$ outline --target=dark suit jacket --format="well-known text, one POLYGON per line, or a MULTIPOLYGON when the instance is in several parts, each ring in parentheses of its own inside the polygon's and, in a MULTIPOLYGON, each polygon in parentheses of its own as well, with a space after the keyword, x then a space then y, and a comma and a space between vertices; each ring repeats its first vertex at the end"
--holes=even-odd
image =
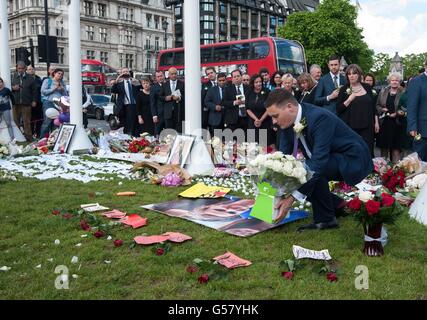
MULTIPOLYGON (((116 106, 116 111, 114 112, 116 115, 120 115, 123 111, 123 108, 125 104, 126 90, 125 91, 124 81, 119 81, 121 82, 115 83, 112 87, 111 92, 115 94, 117 94, 117 98, 115 106, 116 106)), ((139 85, 132 84, 132 93, 136 104, 136 100, 139 92, 142 87, 143 86, 139 85)))
POLYGON ((157 83, 156 83, 151 87, 150 94, 150 105, 151 113, 153 117, 155 116, 159 117, 159 120, 163 119, 163 103, 160 101, 159 96, 161 89, 161 85, 157 83))
MULTIPOLYGON (((233 105, 233 103, 236 99, 237 93, 236 86, 232 84, 231 85, 225 88, 223 97, 222 104, 225 108, 224 124, 227 125, 233 125, 238 123, 239 117, 239 106, 238 106, 233 105)), ((251 90, 249 86, 243 85, 243 94, 247 97, 249 93, 250 89, 251 90)))
POLYGON ((164 97, 171 95, 170 80, 169 80, 164 83, 159 93, 159 99, 162 104, 163 102, 164 115, 164 119, 172 119, 174 110, 180 113, 178 120, 184 120, 184 112, 183 108, 185 104, 184 103, 184 96, 185 98, 184 89, 184 84, 181 80, 177 80, 176 89, 177 90, 179 89, 181 93, 181 99, 178 103, 172 100, 167 102, 164 97))
POLYGON ((208 108, 204 103, 206 96, 209 90, 209 89, 213 87, 213 85, 211 81, 206 82, 208 83, 202 83, 201 96, 202 106, 202 110, 208 109, 208 108))
MULTIPOLYGON (((306 119, 306 127, 303 132, 308 147, 312 154, 311 160, 306 155, 308 167, 317 175, 327 176, 328 165, 332 156, 338 165, 338 170, 346 183, 353 186, 363 180, 366 176, 372 172, 373 166, 370 150, 364 140, 335 115, 328 111, 313 105, 302 103, 302 119, 306 119)), ((294 136, 293 125, 289 128, 281 130, 280 151, 286 154, 292 154, 294 141, 294 136)))
POLYGON ((410 81, 408 89, 407 116, 407 132, 416 131, 421 134, 422 138, 427 138, 427 76, 423 74, 415 78, 410 81))
POLYGON ((315 97, 317 85, 315 85, 310 91, 305 94, 302 91, 300 97, 298 101, 300 102, 298 103, 304 103, 315 104, 314 99, 315 101, 315 97))
MULTIPOLYGON (((336 100, 327 101, 327 96, 331 94, 335 90, 335 86, 330 72, 325 75, 319 80, 315 93, 315 104, 319 106, 324 107, 332 112, 336 113, 336 100)), ((339 77, 340 81, 340 85, 342 86, 346 85, 346 78, 340 74, 339 77)))
MULTIPOLYGON (((209 111, 208 124, 212 126, 216 126, 220 125, 223 118, 224 108, 223 106, 222 109, 219 113, 216 109, 216 106, 221 104, 222 101, 219 90, 220 90, 220 87, 216 86, 215 87, 211 87, 208 91, 205 97, 204 102, 205 106, 207 107, 209 111)), ((223 95, 224 93, 225 87, 224 89, 223 87, 223 95)))

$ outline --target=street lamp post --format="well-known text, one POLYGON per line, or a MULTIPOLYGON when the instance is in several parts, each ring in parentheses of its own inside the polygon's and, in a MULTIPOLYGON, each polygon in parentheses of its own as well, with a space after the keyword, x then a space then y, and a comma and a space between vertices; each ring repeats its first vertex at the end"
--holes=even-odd
POLYGON ((166 18, 164 18, 162 22, 162 27, 165 32, 164 37, 164 49, 167 49, 167 32, 169 23, 168 23, 166 18))

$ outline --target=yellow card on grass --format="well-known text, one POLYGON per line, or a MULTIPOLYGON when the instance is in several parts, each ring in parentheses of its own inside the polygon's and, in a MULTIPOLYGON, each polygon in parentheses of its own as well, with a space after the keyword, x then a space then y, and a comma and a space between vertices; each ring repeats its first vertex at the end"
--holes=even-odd
POLYGON ((218 198, 222 197, 228 193, 232 189, 215 186, 208 186, 203 183, 198 183, 178 195, 185 198, 218 198))

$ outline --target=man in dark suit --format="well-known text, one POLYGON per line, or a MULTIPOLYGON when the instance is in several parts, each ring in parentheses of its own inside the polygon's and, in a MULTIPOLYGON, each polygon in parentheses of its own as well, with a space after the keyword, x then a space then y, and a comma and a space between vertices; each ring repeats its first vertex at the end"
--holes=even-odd
POLYGON ((322 77, 320 79, 316 88, 315 97, 315 104, 319 106, 324 107, 335 114, 336 114, 336 100, 338 96, 340 86, 346 85, 346 78, 339 73, 340 67, 340 58, 335 55, 329 58, 328 67, 330 72, 322 77))
POLYGON ((124 133, 134 136, 138 136, 137 129, 136 98, 138 94, 142 87, 138 81, 132 78, 131 79, 129 68, 123 68, 120 74, 117 79, 112 81, 113 85, 111 91, 113 94, 117 94, 116 107, 115 113, 119 118, 122 123, 124 122, 124 133))
POLYGON ((206 130, 208 126, 209 108, 204 104, 205 98, 207 94, 209 89, 215 86, 216 86, 217 76, 216 71, 214 67, 208 67, 205 69, 205 73, 208 79, 207 83, 202 83, 201 99, 202 105, 202 128, 206 130))
POLYGON ((423 161, 427 161, 427 59, 424 64, 425 69, 423 73, 410 81, 408 88, 407 117, 407 129, 409 133, 414 139, 413 147, 423 161))
POLYGON ((169 80, 165 82, 160 91, 159 95, 159 99, 161 103, 163 103, 165 126, 166 129, 170 128, 175 130, 180 133, 182 132, 182 123, 185 119, 184 100, 184 83, 177 79, 177 68, 170 68, 168 71, 169 80))
POLYGON ((247 117, 245 105, 245 97, 249 94, 250 88, 242 83, 242 75, 241 70, 237 69, 231 72, 232 80, 232 84, 225 88, 224 93, 222 104, 225 108, 224 123, 224 127, 233 130, 233 131, 239 128, 244 130, 246 133, 247 125, 247 117))
POLYGON ((205 106, 209 109, 208 116, 208 120, 209 130, 211 137, 213 137, 216 129, 223 130, 223 125, 224 107, 222 104, 222 99, 224 94, 224 90, 226 82, 226 73, 219 73, 217 77, 217 85, 210 88, 207 93, 204 102, 205 106))
POLYGON ((286 154, 296 154, 298 143, 305 156, 308 167, 314 173, 312 178, 297 191, 280 202, 277 206, 280 210, 277 219, 279 221, 284 218, 291 207, 295 199, 302 200, 306 198, 312 203, 314 223, 299 228, 299 232, 306 229, 324 229, 338 227, 336 216, 345 205, 345 201, 329 191, 329 181, 344 181, 350 185, 356 185, 374 170, 370 151, 364 140, 335 115, 328 111, 310 104, 298 104, 292 94, 282 89, 271 92, 266 102, 267 112, 272 117, 273 123, 282 129, 281 136, 280 151, 286 154), (306 124, 301 126, 295 124, 306 124))
POLYGON ((155 75, 156 83, 152 85, 150 92, 150 103, 151 113, 153 118, 153 122, 155 125, 155 132, 156 136, 160 134, 163 129, 165 125, 164 118, 164 114, 163 103, 160 101, 159 96, 161 89, 165 82, 164 79, 164 75, 162 71, 156 71, 155 75))

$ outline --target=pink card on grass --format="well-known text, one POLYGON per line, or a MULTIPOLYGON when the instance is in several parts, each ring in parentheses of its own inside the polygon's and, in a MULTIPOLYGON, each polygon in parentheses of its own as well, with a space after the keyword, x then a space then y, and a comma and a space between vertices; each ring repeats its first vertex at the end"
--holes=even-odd
POLYGON ((188 240, 192 240, 192 237, 186 235, 181 233, 175 232, 168 232, 166 233, 165 233, 161 236, 168 236, 168 240, 172 242, 179 243, 180 243, 184 242, 188 240))
POLYGON ((159 235, 155 235, 151 236, 138 236, 134 238, 134 240, 137 244, 144 245, 149 245, 164 242, 168 240, 168 236, 162 236, 164 235, 158 236, 159 235))
POLYGON ((119 222, 123 222, 121 223, 131 226, 135 229, 143 226, 147 225, 148 221, 148 219, 147 218, 143 218, 136 214, 132 214, 124 218, 119 222))
POLYGON ((126 213, 124 213, 118 210, 114 209, 114 210, 107 212, 103 213, 103 217, 104 216, 111 219, 121 219, 126 217, 126 213))
POLYGON ((217 257, 213 258, 216 261, 220 264, 223 265, 229 269, 231 269, 239 267, 243 267, 248 266, 252 264, 250 261, 243 259, 237 256, 230 252, 226 252, 226 253, 217 257))

